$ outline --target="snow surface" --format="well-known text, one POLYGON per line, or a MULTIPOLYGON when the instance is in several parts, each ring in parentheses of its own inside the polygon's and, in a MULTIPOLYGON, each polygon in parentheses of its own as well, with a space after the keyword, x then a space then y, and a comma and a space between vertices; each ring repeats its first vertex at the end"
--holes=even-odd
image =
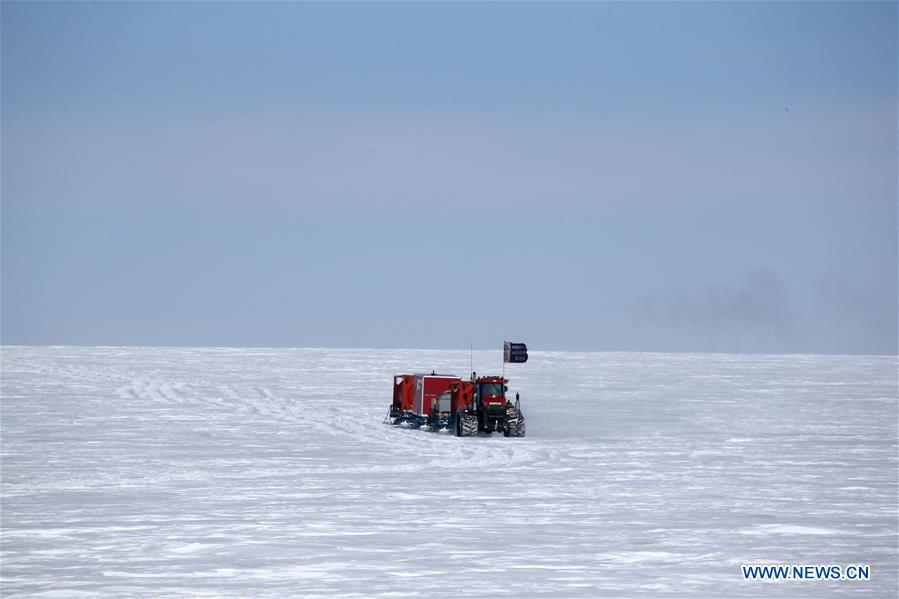
MULTIPOLYGON (((784 356, 532 352, 529 364, 508 366, 511 392, 520 391, 529 434, 523 440, 492 436, 461 438, 383 424, 395 372, 434 370, 464 375, 470 368, 466 351, 290 349, 60 348, 2 348, 2 531, 0 571, 3 597, 443 596, 810 596, 855 594, 895 598, 897 590, 897 367, 896 357, 784 356), (873 578, 866 582, 746 582, 739 571, 743 563, 871 564, 873 578)), ((501 369, 501 352, 474 352, 475 370, 494 373, 501 369)))

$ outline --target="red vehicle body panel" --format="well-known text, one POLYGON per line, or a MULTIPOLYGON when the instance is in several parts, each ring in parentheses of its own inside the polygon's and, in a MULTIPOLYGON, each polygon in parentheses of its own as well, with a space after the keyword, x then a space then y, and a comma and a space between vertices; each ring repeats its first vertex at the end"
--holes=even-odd
MULTIPOLYGON (((501 395, 489 395, 481 398, 481 402, 486 406, 494 404, 504 405, 506 401, 505 398, 505 394, 501 395)), ((506 384, 507 384, 509 380, 502 377, 492 376, 488 376, 486 377, 480 377, 476 380, 478 384, 485 383, 498 383, 502 384, 504 389, 506 384)))
POLYGON ((473 401, 473 394, 474 388, 473 384, 469 381, 460 380, 459 382, 453 384, 450 389, 451 393, 451 408, 454 412, 462 410, 473 401))
POLYGON ((401 412, 410 412, 413 406, 414 386, 414 376, 410 374, 394 375, 393 406, 401 412))
POLYGON ((410 413, 420 416, 427 416, 430 412, 433 400, 441 394, 449 390, 452 385, 460 382, 460 377, 449 375, 423 374, 400 374, 394 376, 393 405, 399 412, 410 413))
POLYGON ((425 375, 415 374, 415 385, 413 401, 413 413, 420 416, 427 416, 430 412, 433 400, 439 395, 450 389, 451 384, 461 381, 459 377, 439 375, 425 375))
MULTIPOLYGON (((455 412, 462 410, 473 403, 475 384, 490 383, 499 383, 505 386, 508 382, 506 378, 495 376, 479 377, 475 383, 450 375, 422 374, 400 374, 394 376, 393 406, 400 412, 414 414, 418 416, 427 416, 430 412, 434 399, 443 393, 449 391, 451 396, 451 410, 455 412)), ((505 394, 484 396, 479 399, 485 406, 495 404, 504 405, 506 401, 505 394)))

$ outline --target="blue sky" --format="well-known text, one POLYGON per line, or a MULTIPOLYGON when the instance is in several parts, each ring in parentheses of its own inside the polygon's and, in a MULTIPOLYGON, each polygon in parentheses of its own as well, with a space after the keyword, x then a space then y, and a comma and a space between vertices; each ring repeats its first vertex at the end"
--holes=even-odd
POLYGON ((507 337, 545 349, 773 352, 897 353, 897 12, 895 3, 678 3, 602 4, 30 3, 2 3, 2 343, 87 344, 443 347, 493 347, 507 337))

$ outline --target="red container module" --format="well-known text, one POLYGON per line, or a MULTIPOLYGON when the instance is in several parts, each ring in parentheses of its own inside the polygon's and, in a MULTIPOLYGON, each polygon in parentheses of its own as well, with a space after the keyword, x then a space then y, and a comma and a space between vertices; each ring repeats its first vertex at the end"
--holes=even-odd
POLYGON ((457 376, 420 373, 394 375, 394 382, 393 403, 391 407, 391 416, 418 425, 423 424, 431 411, 435 399, 443 393, 448 391, 453 384, 462 380, 457 376))
POLYGON ((414 374, 413 408, 412 411, 414 415, 422 417, 427 417, 431 410, 434 400, 441 394, 449 390, 452 384, 460 381, 459 377, 449 375, 421 374, 414 374))

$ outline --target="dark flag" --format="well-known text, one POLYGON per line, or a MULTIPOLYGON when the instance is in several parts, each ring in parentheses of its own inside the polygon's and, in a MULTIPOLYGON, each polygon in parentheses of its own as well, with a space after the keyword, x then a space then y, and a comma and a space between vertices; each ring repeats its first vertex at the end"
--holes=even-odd
POLYGON ((504 363, 524 363, 528 361, 528 356, 526 344, 522 343, 516 343, 504 342, 504 363))

